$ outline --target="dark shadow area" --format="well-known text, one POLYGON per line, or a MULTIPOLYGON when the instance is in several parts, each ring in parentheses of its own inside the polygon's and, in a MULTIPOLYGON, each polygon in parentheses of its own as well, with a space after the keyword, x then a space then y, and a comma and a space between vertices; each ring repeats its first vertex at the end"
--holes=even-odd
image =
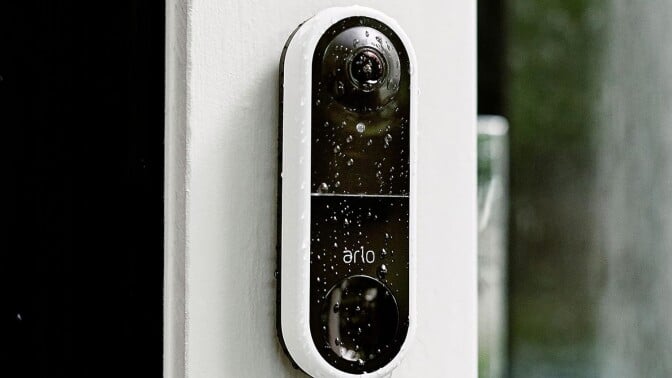
POLYGON ((76 377, 123 376, 158 377, 162 375, 163 206, 164 2, 108 2, 42 2, 4 2, 0 9, 0 124, 2 128, 3 187, 7 190, 3 208, 7 226, 2 230, 2 302, 0 368, 4 377, 76 377))
POLYGON ((477 69, 478 77, 478 114, 503 115, 505 108, 505 71, 506 67, 505 44, 506 39, 505 28, 505 0, 483 0, 478 2, 478 41, 478 65, 477 69))

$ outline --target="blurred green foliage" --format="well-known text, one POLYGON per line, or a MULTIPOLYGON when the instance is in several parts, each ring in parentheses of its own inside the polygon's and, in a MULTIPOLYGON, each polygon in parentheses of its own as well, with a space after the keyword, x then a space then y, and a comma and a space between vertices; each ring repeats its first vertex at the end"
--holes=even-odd
POLYGON ((510 122, 511 175, 510 264, 510 364, 512 377, 587 377, 596 375, 596 363, 594 354, 596 297, 591 291, 590 253, 593 244, 591 198, 594 172, 592 136, 597 102, 599 65, 604 5, 601 0, 554 0, 532 1, 509 0, 506 7, 506 72, 505 113, 510 122))

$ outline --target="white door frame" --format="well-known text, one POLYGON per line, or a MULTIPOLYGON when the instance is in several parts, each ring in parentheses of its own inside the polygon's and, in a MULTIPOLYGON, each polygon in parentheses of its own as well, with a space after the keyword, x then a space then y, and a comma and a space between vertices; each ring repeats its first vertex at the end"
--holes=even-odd
MULTIPOLYGON (((302 376, 291 367, 278 342, 275 326, 276 212, 278 97, 278 62, 286 39, 298 24, 323 8, 352 3, 333 0, 314 2, 300 1, 167 0, 166 50, 165 319, 165 377, 302 376)), ((359 4, 378 9, 397 20, 407 33, 417 53, 420 95, 418 107, 417 330, 415 340, 394 377, 473 377, 477 376, 476 183, 476 1, 425 0, 420 3, 397 0, 367 0, 359 4)))

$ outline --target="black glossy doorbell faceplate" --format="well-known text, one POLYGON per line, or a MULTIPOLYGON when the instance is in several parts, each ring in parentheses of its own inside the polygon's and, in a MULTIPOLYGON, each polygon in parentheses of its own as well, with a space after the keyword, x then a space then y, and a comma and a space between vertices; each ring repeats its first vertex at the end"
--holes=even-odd
POLYGON ((313 341, 324 359, 339 370, 356 374, 375 371, 389 363, 398 353, 405 340, 409 324, 409 285, 410 103, 410 87, 409 58, 399 38, 390 28, 378 21, 368 17, 351 17, 336 23, 321 38, 315 51, 312 68, 311 135, 310 296, 310 328, 313 341))

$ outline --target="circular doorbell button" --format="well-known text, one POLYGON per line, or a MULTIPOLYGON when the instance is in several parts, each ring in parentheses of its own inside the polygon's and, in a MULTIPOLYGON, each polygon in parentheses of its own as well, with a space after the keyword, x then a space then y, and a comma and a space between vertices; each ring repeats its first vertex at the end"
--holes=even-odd
POLYGON ((328 293, 323 307, 321 320, 325 346, 339 358, 350 364, 358 370, 367 371, 374 371, 389 362, 387 356, 389 347, 395 340, 399 326, 399 312, 396 300, 394 296, 382 282, 368 276, 358 275, 346 278, 334 285, 328 293))

